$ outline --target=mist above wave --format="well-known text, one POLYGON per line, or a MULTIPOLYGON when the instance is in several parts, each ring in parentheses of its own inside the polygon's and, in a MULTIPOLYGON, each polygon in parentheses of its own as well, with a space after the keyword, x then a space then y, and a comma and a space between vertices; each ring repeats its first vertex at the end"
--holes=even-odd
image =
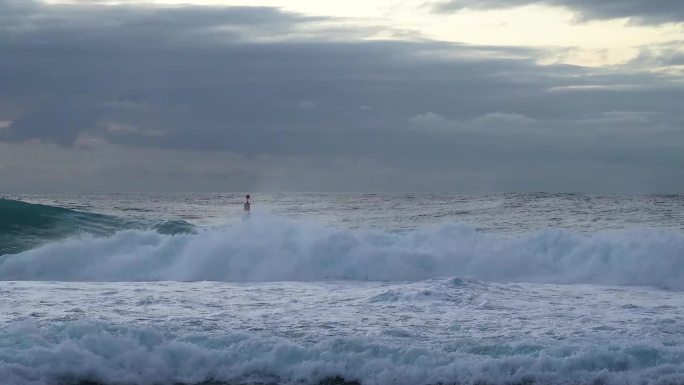
POLYGON ((253 216, 250 220, 202 230, 194 234, 165 235, 154 231, 125 230, 108 237, 85 236, 53 243, 18 254, 0 257, 0 280, 141 281, 178 280, 183 281, 303 281, 336 280, 411 281, 446 276, 468 276, 485 280, 545 283, 581 283, 655 286, 680 290, 684 288, 684 234, 667 230, 635 229, 584 234, 554 229, 512 235, 478 232, 466 224, 450 223, 402 233, 393 233, 376 230, 351 230, 325 226, 317 222, 287 219, 270 216, 253 216))

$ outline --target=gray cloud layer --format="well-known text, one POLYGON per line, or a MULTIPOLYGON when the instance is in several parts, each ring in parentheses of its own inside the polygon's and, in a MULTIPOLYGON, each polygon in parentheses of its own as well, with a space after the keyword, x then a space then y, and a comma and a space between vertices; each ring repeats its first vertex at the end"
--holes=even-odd
MULTIPOLYGON (((441 190, 684 191, 684 119, 681 113, 684 88, 670 77, 625 69, 590 69, 565 65, 537 66, 534 59, 543 52, 521 48, 473 46, 426 41, 362 41, 357 36, 376 32, 371 26, 366 29, 341 27, 331 19, 306 17, 269 8, 233 7, 47 6, 36 2, 0 0, 0 121, 12 120, 10 128, 0 128, 0 138, 15 148, 11 170, 0 166, 0 175, 9 185, 23 173, 35 172, 37 159, 16 160, 32 141, 60 145, 40 147, 66 163, 65 188, 74 182, 67 176, 88 174, 96 184, 99 172, 116 175, 116 157, 147 150, 152 158, 144 174, 127 164, 125 183, 145 179, 145 190, 157 180, 162 189, 187 188, 174 158, 195 159, 198 165, 184 170, 216 169, 214 162, 231 162, 230 173, 208 172, 194 189, 253 188, 319 190, 441 190), (77 160, 84 151, 105 151, 99 171, 83 171, 77 160), (232 154, 216 159, 213 153, 232 154)), ((16 186, 41 186, 22 181, 16 186)))
POLYGON ((600 19, 631 18, 637 21, 647 23, 680 22, 684 21, 684 2, 677 0, 450 0, 437 3, 434 8, 436 12, 451 12, 463 9, 492 9, 509 8, 530 5, 537 5, 558 6, 577 11, 583 19, 600 19))

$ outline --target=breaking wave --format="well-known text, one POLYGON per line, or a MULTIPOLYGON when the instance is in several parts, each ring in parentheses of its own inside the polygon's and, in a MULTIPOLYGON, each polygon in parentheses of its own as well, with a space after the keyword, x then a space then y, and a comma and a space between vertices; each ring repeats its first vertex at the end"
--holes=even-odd
POLYGON ((324 338, 319 342, 304 343, 271 336, 232 331, 215 334, 190 333, 183 335, 163 333, 151 327, 132 327, 85 321, 71 321, 42 328, 28 320, 11 325, 0 333, 0 378, 8 384, 134 384, 138 385, 171 384, 343 384, 343 379, 366 385, 478 384, 675 384, 684 382, 683 350, 681 345, 618 340, 614 338, 604 340, 550 341, 546 343, 502 342, 495 344, 463 340, 458 344, 444 349, 423 347, 418 344, 401 345, 372 342, 362 338, 324 338))
POLYGON ((120 230, 153 228, 164 234, 190 233, 194 230, 192 225, 184 221, 179 220, 160 223, 149 223, 124 219, 106 215, 73 210, 45 205, 28 203, 9 199, 0 199, 0 255, 18 253, 48 242, 62 239, 79 234, 89 234, 95 236, 109 236, 120 230))
POLYGON ((650 229, 633 229, 585 234, 555 229, 519 234, 499 234, 480 232, 465 224, 453 223, 400 233, 385 232, 377 230, 353 230, 324 226, 319 223, 268 216, 254 216, 248 220, 230 223, 220 227, 201 229, 195 233, 169 235, 150 230, 131 230, 119 231, 108 237, 82 236, 48 244, 22 253, 0 257, 0 280, 117 281, 153 281, 168 280, 191 281, 304 281, 337 280, 412 281, 445 276, 468 276, 482 280, 569 284, 582 283, 613 285, 639 285, 684 290, 684 234, 674 231, 650 229))

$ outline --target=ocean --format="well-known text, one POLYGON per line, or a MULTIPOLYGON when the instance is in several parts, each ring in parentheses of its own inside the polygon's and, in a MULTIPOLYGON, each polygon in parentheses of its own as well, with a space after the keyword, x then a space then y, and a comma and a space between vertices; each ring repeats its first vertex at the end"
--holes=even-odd
POLYGON ((5 194, 0 202, 0 385, 352 384, 375 385, 621 384, 684 384, 684 195, 493 194, 489 195, 412 194, 252 194, 252 216, 242 218, 243 194, 148 194, 116 193, 59 195, 5 194))

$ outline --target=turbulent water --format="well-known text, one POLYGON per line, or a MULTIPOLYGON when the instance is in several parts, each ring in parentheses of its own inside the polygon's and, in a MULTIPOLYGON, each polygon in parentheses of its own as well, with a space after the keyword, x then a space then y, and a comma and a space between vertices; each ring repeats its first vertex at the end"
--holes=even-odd
POLYGON ((684 384, 684 196, 591 196, 576 194, 506 194, 483 196, 400 194, 283 194, 254 196, 252 217, 243 221, 239 194, 103 194, 66 196, 10 195, 0 202, 0 384, 249 384, 253 383, 304 384, 356 382, 363 384, 684 384))

